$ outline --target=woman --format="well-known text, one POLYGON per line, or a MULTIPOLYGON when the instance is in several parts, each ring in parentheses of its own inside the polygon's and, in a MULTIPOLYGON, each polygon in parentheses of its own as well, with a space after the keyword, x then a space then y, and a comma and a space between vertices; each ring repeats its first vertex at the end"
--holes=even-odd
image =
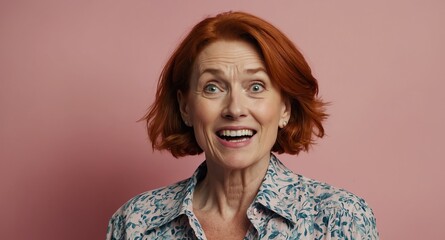
POLYGON ((115 213, 109 223, 107 239, 378 239, 374 216, 365 201, 350 193, 293 173, 282 164, 271 152, 297 154, 301 151, 307 151, 315 137, 324 137, 322 122, 326 117, 321 100, 317 98, 318 84, 304 58, 288 38, 272 25, 250 14, 239 12, 230 12, 208 18, 197 24, 172 55, 161 75, 155 101, 145 118, 153 148, 169 150, 175 157, 204 153, 206 159, 190 178, 170 186, 142 193, 128 202, 115 213))

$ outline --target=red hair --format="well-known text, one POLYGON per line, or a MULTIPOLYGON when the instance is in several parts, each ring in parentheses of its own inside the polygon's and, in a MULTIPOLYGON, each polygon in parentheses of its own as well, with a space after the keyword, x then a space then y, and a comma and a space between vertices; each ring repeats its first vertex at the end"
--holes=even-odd
POLYGON ((327 116, 324 110, 324 104, 318 97, 318 82, 312 75, 311 70, 303 56, 289 39, 279 30, 269 23, 253 15, 241 12, 229 12, 207 18, 197 24, 180 44, 169 59, 161 73, 158 84, 155 101, 143 119, 146 121, 148 133, 153 149, 161 150, 166 149, 176 157, 199 154, 203 151, 196 142, 193 129, 184 124, 180 115, 179 106, 177 99, 177 91, 188 92, 191 74, 195 59, 204 47, 213 42, 223 39, 237 39, 246 41, 256 47, 264 60, 268 74, 273 83, 280 89, 282 94, 291 104, 291 116, 287 125, 278 131, 277 139, 271 151, 282 153, 297 154, 302 150, 307 151, 314 140, 314 136, 322 138, 325 134, 322 122, 327 116))

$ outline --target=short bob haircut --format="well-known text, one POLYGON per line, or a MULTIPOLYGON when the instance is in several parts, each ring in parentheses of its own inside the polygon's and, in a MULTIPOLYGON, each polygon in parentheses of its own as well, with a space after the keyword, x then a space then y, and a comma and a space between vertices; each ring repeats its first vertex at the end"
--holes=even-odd
POLYGON ((324 103, 318 97, 318 81, 313 77, 309 66, 302 55, 288 38, 279 30, 268 22, 250 14, 241 12, 226 12, 213 17, 207 18, 197 24, 179 45, 166 64, 161 73, 158 84, 155 101, 146 114, 141 120, 146 121, 148 134, 151 141, 153 149, 161 150, 166 149, 175 157, 200 154, 204 151, 197 144, 194 134, 193 128, 185 125, 181 118, 177 96, 178 89, 184 93, 188 93, 190 80, 194 62, 201 50, 211 43, 220 40, 242 40, 254 45, 265 62, 267 72, 274 85, 280 89, 283 97, 291 103, 291 116, 287 125, 279 130, 277 139, 271 151, 279 153, 297 154, 302 150, 307 151, 314 142, 314 136, 321 138, 325 135, 322 122, 327 116, 324 110, 324 103))

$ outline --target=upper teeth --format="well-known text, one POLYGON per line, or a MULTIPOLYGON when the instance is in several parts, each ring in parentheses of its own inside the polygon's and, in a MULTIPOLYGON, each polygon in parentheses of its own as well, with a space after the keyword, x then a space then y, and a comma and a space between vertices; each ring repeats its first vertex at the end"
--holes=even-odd
POLYGON ((245 130, 222 130, 218 133, 222 136, 238 137, 239 136, 252 136, 253 134, 253 130, 243 129, 245 130))

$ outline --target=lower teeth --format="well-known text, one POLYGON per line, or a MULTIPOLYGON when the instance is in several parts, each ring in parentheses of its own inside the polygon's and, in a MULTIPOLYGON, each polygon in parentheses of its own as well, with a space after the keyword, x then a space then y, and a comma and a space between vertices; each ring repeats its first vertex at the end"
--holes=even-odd
POLYGON ((242 139, 237 139, 229 140, 227 141, 234 142, 240 142, 248 140, 248 138, 240 138, 242 139))

